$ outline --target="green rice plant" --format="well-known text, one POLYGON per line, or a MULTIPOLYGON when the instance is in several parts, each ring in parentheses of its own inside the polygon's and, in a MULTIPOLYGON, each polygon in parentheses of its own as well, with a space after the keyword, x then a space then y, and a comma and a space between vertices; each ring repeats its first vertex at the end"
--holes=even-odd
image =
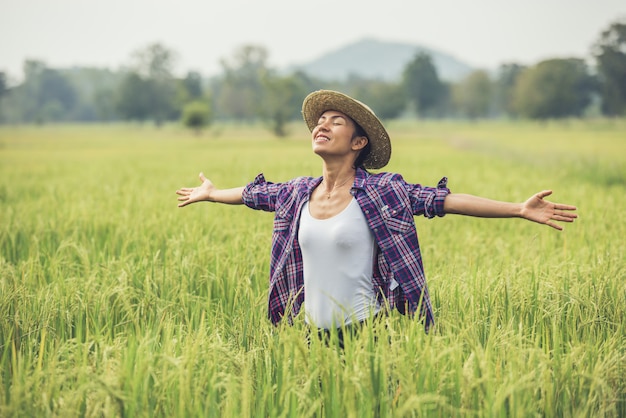
POLYGON ((551 200, 578 205, 579 219, 560 233, 522 220, 489 220, 448 216, 436 220, 416 219, 437 325, 428 335, 418 322, 394 313, 347 339, 343 350, 317 339, 299 317, 292 326, 269 324, 266 309, 272 215, 239 207, 200 204, 177 209, 174 189, 195 183, 201 170, 221 188, 243 185, 261 171, 274 182, 302 175, 319 175, 321 163, 311 151, 305 126, 293 125, 291 137, 280 140, 270 137, 261 127, 225 125, 199 137, 173 125, 160 129, 135 125, 0 127, 0 416, 127 417, 243 417, 528 417, 617 417, 626 415, 626 302, 625 223, 626 123, 622 119, 555 122, 392 122, 393 154, 388 170, 402 173, 406 180, 432 186, 446 174, 451 190, 518 202, 542 189, 553 188, 551 200))

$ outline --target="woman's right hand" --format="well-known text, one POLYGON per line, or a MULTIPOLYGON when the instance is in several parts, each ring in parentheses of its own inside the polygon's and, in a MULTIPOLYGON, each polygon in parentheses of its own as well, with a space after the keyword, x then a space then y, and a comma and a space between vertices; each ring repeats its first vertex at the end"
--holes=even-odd
POLYGON ((180 189, 176 191, 176 194, 180 196, 177 200, 179 201, 178 207, 183 207, 190 204, 202 201, 211 201, 211 195, 215 188, 215 187, 211 181, 205 177, 203 173, 199 173, 199 178, 201 182, 201 185, 196 187, 190 188, 186 187, 180 189))

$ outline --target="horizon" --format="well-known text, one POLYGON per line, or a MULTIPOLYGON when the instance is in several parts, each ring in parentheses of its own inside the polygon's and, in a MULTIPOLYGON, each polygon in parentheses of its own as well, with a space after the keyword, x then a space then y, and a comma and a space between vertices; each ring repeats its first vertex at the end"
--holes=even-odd
POLYGON ((195 70, 207 78, 220 73, 220 60, 229 59, 239 46, 253 44, 265 47, 269 53, 268 66, 280 69, 307 63, 333 51, 365 39, 416 45, 446 54, 474 68, 493 69, 506 62, 531 65, 544 59, 566 57, 589 58, 593 44, 610 24, 626 17, 626 2, 605 0, 571 6, 571 2, 556 0, 547 4, 536 0, 523 4, 505 5, 495 0, 483 0, 469 4, 456 0, 434 5, 405 4, 400 0, 389 0, 385 14, 352 0, 336 4, 327 0, 319 1, 314 11, 309 5, 281 0, 273 0, 261 4, 248 0, 238 0, 212 6, 198 0, 186 0, 173 4, 164 0, 111 1, 105 4, 75 0, 58 0, 53 4, 45 0, 25 0, 18 2, 3 0, 0 6, 0 71, 4 71, 10 80, 21 78, 23 61, 30 59, 42 61, 52 68, 88 67, 118 70, 128 63, 133 52, 157 42, 177 53, 176 75, 195 70))

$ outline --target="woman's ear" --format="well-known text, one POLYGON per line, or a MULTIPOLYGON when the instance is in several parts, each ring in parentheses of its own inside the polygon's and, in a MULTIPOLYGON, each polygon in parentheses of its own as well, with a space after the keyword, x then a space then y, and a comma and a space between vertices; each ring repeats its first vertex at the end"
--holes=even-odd
POLYGON ((352 148, 354 151, 364 149, 368 142, 368 138, 365 136, 356 136, 352 141, 352 148))

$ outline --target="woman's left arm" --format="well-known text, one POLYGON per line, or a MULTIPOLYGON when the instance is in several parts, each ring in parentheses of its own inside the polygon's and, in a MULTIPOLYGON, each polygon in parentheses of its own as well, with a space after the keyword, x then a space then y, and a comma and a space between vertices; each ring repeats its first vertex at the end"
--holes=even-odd
POLYGON ((543 199, 553 193, 549 190, 537 193, 523 203, 516 203, 497 201, 467 194, 458 194, 452 193, 447 195, 444 202, 444 212, 446 213, 488 218, 509 218, 518 217, 549 226, 559 230, 564 229, 553 221, 566 222, 573 222, 578 214, 572 212, 576 210, 575 206, 550 202, 543 199))

